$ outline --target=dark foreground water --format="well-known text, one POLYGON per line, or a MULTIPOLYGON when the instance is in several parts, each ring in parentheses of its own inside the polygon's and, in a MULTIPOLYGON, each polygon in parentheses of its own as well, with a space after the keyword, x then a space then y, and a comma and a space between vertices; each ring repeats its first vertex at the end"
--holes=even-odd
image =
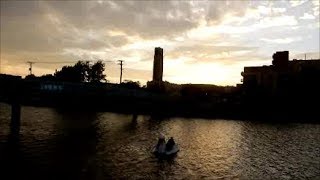
POLYGON ((173 118, 156 118, 148 116, 138 116, 109 113, 65 112, 47 108, 22 107, 22 121, 20 137, 18 141, 9 138, 10 107, 0 103, 0 179, 137 179, 288 179, 320 179, 320 124, 271 124, 259 122, 228 120, 216 120, 173 118), (160 161, 151 154, 150 149, 155 144, 160 131, 167 136, 173 136, 179 145, 181 150, 175 159, 171 160, 160 161))

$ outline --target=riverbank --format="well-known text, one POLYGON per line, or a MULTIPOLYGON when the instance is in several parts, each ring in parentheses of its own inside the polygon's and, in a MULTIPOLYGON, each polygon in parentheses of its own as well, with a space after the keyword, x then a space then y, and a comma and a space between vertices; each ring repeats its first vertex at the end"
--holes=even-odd
POLYGON ((160 91, 144 88, 130 88, 126 86, 116 84, 100 83, 96 84, 88 83, 74 83, 43 81, 31 81, 20 79, 17 79, 6 82, 2 82, 2 87, 0 93, 0 102, 4 102, 9 104, 16 103, 27 106, 50 107, 67 111, 82 111, 113 112, 131 114, 140 114, 169 117, 180 117, 236 119, 248 119, 275 122, 314 122, 319 123, 320 116, 318 112, 316 104, 320 102, 319 97, 315 97, 306 93, 299 95, 293 93, 289 94, 283 94, 279 96, 267 96, 259 94, 244 94, 241 90, 225 92, 218 88, 208 89, 190 87, 184 88, 181 92, 177 91, 172 92, 160 91))

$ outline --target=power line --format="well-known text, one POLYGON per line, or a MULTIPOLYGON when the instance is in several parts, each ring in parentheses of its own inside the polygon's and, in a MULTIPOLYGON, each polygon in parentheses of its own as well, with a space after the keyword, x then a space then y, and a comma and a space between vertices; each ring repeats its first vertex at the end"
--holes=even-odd
POLYGON ((67 62, 36 62, 34 63, 48 64, 65 64, 74 63, 76 62, 72 62, 68 61, 69 62, 65 61, 67 62))
POLYGON ((122 82, 122 76, 123 68, 123 64, 124 60, 118 60, 120 63, 117 64, 120 65, 120 85, 122 82))
MULTIPOLYGON (((30 64, 29 65, 29 73, 31 76, 32 72, 33 64, 73 64, 79 62, 77 61, 40 61, 42 62, 38 61, 27 61, 26 63, 30 64)), ((99 60, 97 60, 95 61, 110 62, 114 62, 110 60, 97 59, 99 60)), ((95 60, 81 60, 79 60, 82 61, 86 61, 91 62, 95 60)), ((122 78, 122 76, 120 81, 121 83, 122 78)), ((122 70, 122 66, 121 64, 121 68, 122 70)), ((122 62, 121 63, 122 65, 122 62)), ((121 73, 122 75, 122 72, 121 73)))
POLYGON ((63 64, 76 63, 74 62, 67 61, 61 62, 51 62, 47 61, 46 63, 46 61, 42 62, 30 61, 25 62, 29 64, 29 70, 28 68, 29 72, 29 75, 32 75, 32 72, 33 64, 37 63, 38 65, 38 63, 43 64, 63 64))

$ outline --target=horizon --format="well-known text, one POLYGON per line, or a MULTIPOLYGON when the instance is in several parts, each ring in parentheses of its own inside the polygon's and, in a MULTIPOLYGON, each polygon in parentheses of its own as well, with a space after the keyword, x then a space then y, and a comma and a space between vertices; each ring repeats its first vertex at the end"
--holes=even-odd
MULTIPOLYGON (((106 78, 112 83, 117 83, 119 79, 120 67, 115 62, 120 59, 125 60, 123 80, 139 81, 143 84, 152 79, 153 56, 155 47, 162 47, 164 51, 164 71, 163 81, 179 84, 212 84, 222 86, 234 86, 241 82, 241 73, 245 66, 253 66, 270 65, 272 60, 272 53, 288 50, 290 54, 289 59, 304 59, 306 53, 307 59, 320 59, 319 44, 319 1, 283 1, 275 2, 261 1, 257 2, 251 1, 170 1, 166 2, 128 1, 74 1, 70 2, 52 1, 1 1, 1 73, 24 76, 28 74, 28 61, 45 62, 56 62, 67 61, 71 64, 78 60, 96 60, 101 59, 111 61, 106 63, 106 78)), ((55 69, 59 69, 65 64, 47 64, 35 63, 32 70, 36 76, 54 73, 55 69)))

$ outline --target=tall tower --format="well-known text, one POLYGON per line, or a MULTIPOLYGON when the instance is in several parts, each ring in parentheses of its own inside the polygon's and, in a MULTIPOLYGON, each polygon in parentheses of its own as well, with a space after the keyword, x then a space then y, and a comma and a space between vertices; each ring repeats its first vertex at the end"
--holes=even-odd
POLYGON ((156 47, 155 50, 154 58, 153 73, 153 82, 158 82, 158 83, 162 82, 163 72, 163 49, 159 47, 156 47))

